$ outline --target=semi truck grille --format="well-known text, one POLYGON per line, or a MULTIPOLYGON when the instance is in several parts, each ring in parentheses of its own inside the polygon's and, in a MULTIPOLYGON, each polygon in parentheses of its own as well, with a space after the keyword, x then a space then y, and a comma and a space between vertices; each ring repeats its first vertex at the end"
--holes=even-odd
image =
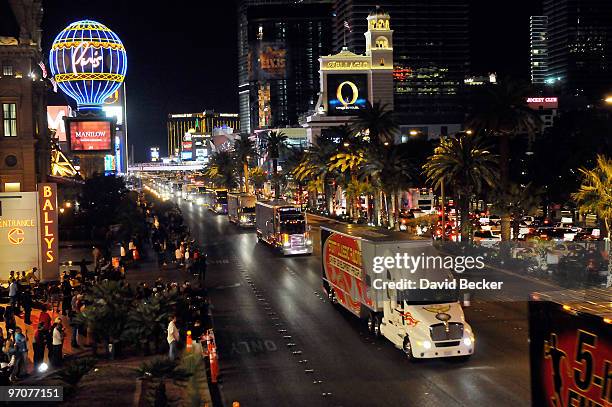
POLYGON ((446 325, 442 323, 430 325, 430 333, 431 339, 435 342, 440 341, 457 340, 463 338, 463 323, 449 323, 446 325))
POLYGON ((291 243, 291 247, 296 247, 303 246, 304 244, 304 237, 300 235, 291 235, 290 241, 291 243))
POLYGON ((449 347, 458 346, 460 343, 460 341, 452 341, 448 342, 445 342, 435 343, 435 346, 439 348, 444 347, 449 347))

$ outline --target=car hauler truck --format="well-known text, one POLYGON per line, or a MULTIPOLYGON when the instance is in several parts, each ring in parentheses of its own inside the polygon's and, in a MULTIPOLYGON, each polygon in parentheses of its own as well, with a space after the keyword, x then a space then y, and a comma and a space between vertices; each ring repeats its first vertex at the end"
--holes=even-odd
POLYGON ((600 289, 568 290, 532 294, 529 304, 529 326, 532 402, 532 406, 612 406, 612 310, 610 306, 612 298, 612 288, 600 289))
POLYGON ((358 225, 336 224, 321 224, 321 250, 323 287, 332 303, 340 305, 358 317, 367 320, 368 329, 375 337, 384 336, 398 348, 403 350, 409 359, 418 358, 461 357, 466 359, 473 354, 475 347, 474 333, 465 318, 455 289, 419 289, 421 277, 429 282, 452 281, 452 276, 449 271, 439 268, 410 270, 390 265, 392 259, 423 256, 441 256, 434 247, 431 238, 413 237, 407 234, 358 225), (412 287, 410 281, 417 284, 412 287), (390 283, 401 283, 394 286, 390 283))
POLYGON ((230 222, 232 222, 241 227, 255 227, 255 213, 256 199, 255 195, 244 193, 228 193, 228 217, 230 222))
POLYGON ((306 222, 305 215, 298 206, 282 201, 277 200, 273 201, 258 201, 256 205, 256 227, 258 240, 263 241, 280 250, 284 255, 305 254, 311 254, 313 250, 309 227, 306 222))

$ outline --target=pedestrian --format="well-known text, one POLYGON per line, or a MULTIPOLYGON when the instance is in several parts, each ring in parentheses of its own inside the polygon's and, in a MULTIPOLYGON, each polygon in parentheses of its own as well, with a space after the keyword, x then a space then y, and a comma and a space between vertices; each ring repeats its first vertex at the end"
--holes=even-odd
POLYGON ((94 269, 97 270, 99 266, 99 260, 101 259, 102 255, 102 253, 100 249, 96 246, 94 246, 92 252, 93 263, 94 265, 94 269))
POLYGON ((169 345, 169 359, 174 361, 177 357, 177 349, 179 337, 179 331, 176 325, 176 321, 177 319, 176 315, 173 315, 169 323, 168 328, 167 340, 169 345))
POLYGON ((33 349, 33 363, 36 371, 40 365, 40 364, 44 362, 44 358, 46 335, 45 326, 43 322, 39 322, 37 329, 35 332, 32 343, 33 349))
POLYGON ((23 333, 21 328, 17 327, 15 331, 14 342, 14 348, 15 362, 11 376, 13 381, 26 373, 26 365, 28 348, 27 345, 27 337, 23 333))
POLYGON ((16 281, 15 272, 14 270, 11 270, 9 274, 9 278, 8 280, 9 284, 13 282, 14 281, 16 281))
POLYGON ((52 321, 51 317, 47 311, 47 307, 44 303, 41 307, 41 311, 38 321, 43 324, 44 328, 45 336, 45 344, 48 348, 48 352, 49 360, 51 359, 52 351, 52 321))
POLYGON ((19 287, 16 279, 14 278, 12 282, 10 283, 9 287, 9 291, 10 307, 13 308, 13 311, 18 314, 19 312, 18 305, 18 301, 19 287))
POLYGON ((59 367, 62 365, 63 353, 63 345, 64 335, 65 335, 62 323, 61 318, 57 317, 53 326, 52 341, 52 356, 51 358, 53 367, 59 367))
POLYGON ((190 249, 186 247, 184 255, 185 261, 185 268, 186 270, 190 270, 191 264, 191 256, 190 249))
POLYGON ((177 247, 175 251, 175 256, 176 262, 178 266, 182 266, 183 264, 183 252, 182 252, 180 247, 177 247))
POLYGON ((62 315, 67 315, 71 307, 72 295, 72 288, 69 277, 66 273, 63 274, 63 280, 61 284, 62 294, 62 315))
POLYGON ((29 287, 24 290, 22 297, 22 303, 24 310, 24 320, 25 324, 30 325, 31 323, 32 300, 32 295, 31 290, 29 287))
POLYGON ((4 315, 5 327, 7 331, 7 336, 15 331, 17 325, 16 322, 13 308, 9 306, 10 307, 6 307, 4 311, 4 315))

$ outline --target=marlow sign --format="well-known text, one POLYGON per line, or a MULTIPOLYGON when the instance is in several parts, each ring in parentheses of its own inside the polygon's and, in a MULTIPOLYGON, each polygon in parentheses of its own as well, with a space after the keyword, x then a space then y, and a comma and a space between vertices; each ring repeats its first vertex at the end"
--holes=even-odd
POLYGON ((38 184, 38 192, 26 192, 0 193, 0 280, 7 281, 10 270, 22 271, 37 267, 40 271, 39 276, 45 280, 57 279, 59 274, 58 267, 58 245, 57 193, 56 184, 38 184))

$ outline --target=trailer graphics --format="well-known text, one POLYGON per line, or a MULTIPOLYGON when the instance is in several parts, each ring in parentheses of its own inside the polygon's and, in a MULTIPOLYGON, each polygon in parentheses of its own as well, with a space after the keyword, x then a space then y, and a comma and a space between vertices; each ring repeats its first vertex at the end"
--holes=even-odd
POLYGON ((457 289, 394 289, 388 288, 391 283, 407 280, 413 283, 425 277, 432 282, 440 282, 452 277, 449 270, 413 270, 391 267, 377 273, 373 269, 373 258, 379 256, 384 257, 407 254, 412 256, 421 254, 432 255, 437 253, 430 239, 358 225, 334 224, 321 224, 321 271, 323 287, 332 303, 340 305, 358 317, 367 320, 368 330, 375 336, 385 337, 410 358, 467 357, 474 353, 475 339, 471 327, 465 320, 462 308, 457 300, 457 289), (375 289, 374 282, 379 278, 387 289, 375 289))
POLYGON ((581 304, 569 301, 552 301, 537 295, 538 300, 529 302, 530 328, 530 341, 532 396, 533 406, 606 406, 612 404, 612 319, 612 311, 605 309, 612 295, 612 290, 607 290, 607 298, 601 307, 597 306, 598 301, 592 296, 581 304), (597 308, 601 309, 605 314, 598 313, 597 308))

